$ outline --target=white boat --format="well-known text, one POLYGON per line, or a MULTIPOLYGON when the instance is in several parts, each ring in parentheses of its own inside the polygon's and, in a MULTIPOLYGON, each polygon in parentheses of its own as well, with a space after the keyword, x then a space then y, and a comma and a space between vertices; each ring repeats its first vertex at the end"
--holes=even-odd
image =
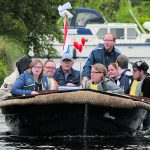
MULTIPOLYGON (((74 57, 79 58, 84 58, 88 57, 92 50, 96 48, 98 45, 102 45, 103 43, 103 38, 106 33, 110 33, 110 32, 115 34, 117 38, 115 47, 116 46, 124 55, 126 55, 131 58, 131 57, 144 58, 150 57, 150 33, 143 33, 138 29, 138 25, 135 23, 108 23, 104 22, 103 17, 93 13, 94 10, 85 8, 80 8, 82 11, 76 13, 71 21, 71 24, 69 28, 69 42, 71 49, 71 53, 74 57), (81 38, 85 38, 86 42, 81 52, 75 49, 73 44, 76 40, 79 44, 81 39, 81 38)), ((54 46, 58 51, 60 56, 63 50, 63 43, 60 43, 56 41, 54 42, 54 46)), ((150 32, 150 23, 146 24, 149 27, 147 28, 150 32)))

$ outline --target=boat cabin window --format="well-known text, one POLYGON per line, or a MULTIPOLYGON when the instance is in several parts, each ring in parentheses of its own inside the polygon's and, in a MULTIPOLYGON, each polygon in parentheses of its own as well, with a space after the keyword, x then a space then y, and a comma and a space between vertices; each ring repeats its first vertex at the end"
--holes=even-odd
POLYGON ((102 28, 100 29, 99 29, 97 33, 96 32, 96 36, 100 39, 103 39, 105 35, 106 33, 107 35, 107 28, 102 28))
POLYGON ((138 35, 137 31, 133 28, 128 28, 127 31, 127 39, 136 39, 138 35))
POLYGON ((124 33, 124 28, 110 28, 110 33, 112 33, 117 36, 115 37, 118 39, 124 39, 125 38, 124 33))
POLYGON ((86 12, 81 12, 83 13, 79 13, 77 16, 75 26, 77 26, 82 27, 86 25, 87 22, 88 24, 88 21, 94 18, 96 18, 98 17, 94 14, 86 12))

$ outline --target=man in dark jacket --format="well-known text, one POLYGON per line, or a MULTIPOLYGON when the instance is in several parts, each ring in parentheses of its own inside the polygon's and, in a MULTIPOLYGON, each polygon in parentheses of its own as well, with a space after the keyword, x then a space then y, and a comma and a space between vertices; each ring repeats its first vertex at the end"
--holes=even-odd
MULTIPOLYGON (((139 60, 134 63, 133 64, 133 75, 134 79, 139 80, 138 87, 137 85, 136 91, 136 95, 138 96, 142 96, 150 98, 150 90, 149 92, 150 86, 150 76, 148 72, 147 72, 149 68, 149 65, 143 60, 139 60)), ((144 120, 143 127, 144 130, 150 129, 150 111, 148 111, 146 119, 144 120)))
POLYGON ((60 63, 60 67, 57 69, 56 70, 55 75, 54 73, 54 78, 57 82, 59 86, 79 86, 80 84, 80 73, 79 71, 72 68, 72 67, 74 63, 73 58, 67 53, 65 53, 62 58, 60 63))
POLYGON ((104 36, 104 46, 99 47, 93 50, 87 60, 83 68, 82 77, 83 78, 82 81, 83 84, 87 82, 91 77, 90 74, 91 66, 97 63, 101 63, 102 64, 106 67, 111 63, 116 62, 116 58, 122 53, 114 47, 115 41, 116 43, 116 37, 111 33, 109 33, 104 36))

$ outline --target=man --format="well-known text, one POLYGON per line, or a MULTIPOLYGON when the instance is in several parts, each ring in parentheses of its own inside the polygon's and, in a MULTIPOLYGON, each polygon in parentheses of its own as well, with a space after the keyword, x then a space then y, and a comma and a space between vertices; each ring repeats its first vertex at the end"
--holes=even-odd
POLYGON ((129 69, 128 68, 129 60, 127 56, 123 55, 119 55, 117 58, 116 62, 117 66, 117 69, 119 74, 115 80, 116 84, 124 90, 125 94, 129 94, 130 87, 133 79, 133 75, 129 69))
POLYGON ((48 84, 50 88, 50 90, 58 90, 58 84, 53 78, 54 75, 56 70, 56 65, 54 61, 52 60, 47 60, 44 65, 44 72, 45 74, 48 78, 48 84))
POLYGON ((73 58, 67 53, 65 53, 62 58, 60 62, 60 66, 57 70, 56 68, 56 74, 55 72, 54 78, 58 83, 59 86, 79 86, 80 84, 80 72, 72 68, 72 67, 74 63, 73 58))
MULTIPOLYGON (((150 77, 148 72, 147 72, 149 68, 148 64, 143 60, 139 60, 134 63, 133 64, 133 77, 134 79, 139 81, 139 82, 136 88, 136 96, 142 96, 150 98, 150 90, 149 92, 150 86, 150 77)), ((146 130, 150 128, 150 111, 148 111, 147 117, 144 121, 143 125, 143 129, 146 130)))
POLYGON ((116 37, 111 33, 109 33, 105 35, 103 41, 104 39, 104 46, 99 47, 93 50, 87 60, 83 68, 82 76, 83 78, 82 82, 83 84, 87 82, 91 77, 90 74, 91 66, 97 63, 101 63, 102 64, 107 68, 110 63, 116 62, 116 58, 121 54, 120 51, 115 48, 114 45, 116 42, 116 37))

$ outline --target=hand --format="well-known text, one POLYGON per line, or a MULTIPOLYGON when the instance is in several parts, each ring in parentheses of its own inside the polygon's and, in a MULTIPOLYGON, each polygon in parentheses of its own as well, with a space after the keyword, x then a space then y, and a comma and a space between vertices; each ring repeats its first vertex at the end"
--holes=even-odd
POLYGON ((32 91, 31 94, 32 95, 40 94, 38 92, 34 91, 32 91))
POLYGON ((67 83, 66 86, 75 86, 75 84, 71 83, 67 83))
POLYGON ((81 83, 84 84, 89 80, 88 77, 83 77, 83 81, 82 79, 81 83))

